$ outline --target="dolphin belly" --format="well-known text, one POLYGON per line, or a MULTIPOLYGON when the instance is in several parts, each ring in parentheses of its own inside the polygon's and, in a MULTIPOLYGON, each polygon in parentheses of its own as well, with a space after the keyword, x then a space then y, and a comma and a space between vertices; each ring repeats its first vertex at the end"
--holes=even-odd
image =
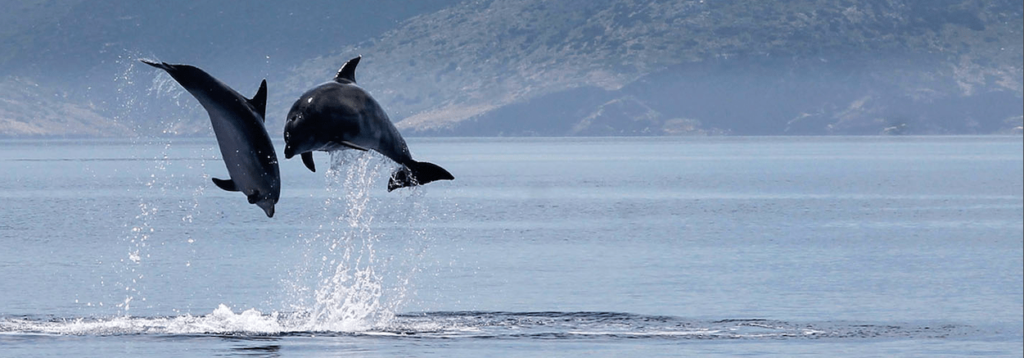
POLYGON ((275 190, 279 191, 278 184, 279 171, 276 164, 276 156, 272 149, 272 144, 268 136, 253 135, 254 130, 248 130, 237 123, 220 123, 213 126, 217 138, 221 153, 231 179, 235 184, 236 189, 246 195, 264 196, 274 194, 275 190))

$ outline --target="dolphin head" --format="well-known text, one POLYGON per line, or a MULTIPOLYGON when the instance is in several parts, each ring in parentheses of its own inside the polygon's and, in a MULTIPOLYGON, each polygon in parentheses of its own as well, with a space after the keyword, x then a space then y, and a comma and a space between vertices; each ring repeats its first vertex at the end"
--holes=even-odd
POLYGON ((275 210, 275 204, 279 201, 280 192, 276 189, 280 186, 271 183, 272 186, 262 191, 257 190, 248 196, 250 204, 254 204, 263 209, 268 217, 273 217, 275 210))
POLYGON ((262 209, 263 209, 269 219, 274 216, 275 210, 275 201, 269 199, 265 199, 254 203, 262 209))
POLYGON ((306 117, 304 104, 308 104, 308 100, 303 95, 292 107, 288 115, 284 128, 285 149, 284 150, 285 158, 288 159, 296 155, 313 150, 312 145, 312 134, 305 122, 306 117))

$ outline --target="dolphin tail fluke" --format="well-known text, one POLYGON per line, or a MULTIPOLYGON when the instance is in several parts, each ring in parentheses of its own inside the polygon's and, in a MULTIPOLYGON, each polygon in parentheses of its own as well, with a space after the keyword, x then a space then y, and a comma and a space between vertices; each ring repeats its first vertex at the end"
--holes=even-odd
POLYGON ((172 70, 172 65, 162 62, 155 62, 148 60, 144 59, 140 59, 140 61, 148 65, 168 71, 172 70))
POLYGON ((427 183, 438 180, 454 180, 453 175, 441 167, 431 163, 425 162, 413 162, 399 169, 392 174, 388 184, 388 190, 389 192, 395 189, 405 187, 427 184, 427 183))

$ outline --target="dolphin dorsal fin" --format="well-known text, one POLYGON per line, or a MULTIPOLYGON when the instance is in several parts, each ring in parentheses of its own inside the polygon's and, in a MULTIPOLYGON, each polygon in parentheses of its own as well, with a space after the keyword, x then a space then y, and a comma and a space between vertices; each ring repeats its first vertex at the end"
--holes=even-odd
POLYGON ((348 61, 342 65, 334 79, 335 81, 343 83, 351 82, 352 83, 356 83, 355 76, 355 70, 361 58, 361 55, 348 61))
POLYGON ((249 100, 249 102, 260 116, 265 123, 266 100, 267 98, 267 83, 264 78, 257 92, 252 99, 249 100))

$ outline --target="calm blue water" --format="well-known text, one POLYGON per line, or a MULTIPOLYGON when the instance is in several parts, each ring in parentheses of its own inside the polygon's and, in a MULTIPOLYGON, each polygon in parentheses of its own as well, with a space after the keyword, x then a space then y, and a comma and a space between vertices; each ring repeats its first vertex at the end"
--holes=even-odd
POLYGON ((1021 137, 828 137, 824 138, 463 139, 411 139, 414 156, 446 167, 457 179, 387 194, 386 179, 393 166, 381 157, 357 153, 317 154, 319 173, 309 173, 298 160, 282 161, 283 193, 272 220, 240 194, 218 190, 208 178, 227 177, 214 140, 140 141, 0 141, 0 355, 5 356, 285 356, 730 356, 743 355, 814 356, 1021 356, 1024 318, 1024 161, 1021 137))

